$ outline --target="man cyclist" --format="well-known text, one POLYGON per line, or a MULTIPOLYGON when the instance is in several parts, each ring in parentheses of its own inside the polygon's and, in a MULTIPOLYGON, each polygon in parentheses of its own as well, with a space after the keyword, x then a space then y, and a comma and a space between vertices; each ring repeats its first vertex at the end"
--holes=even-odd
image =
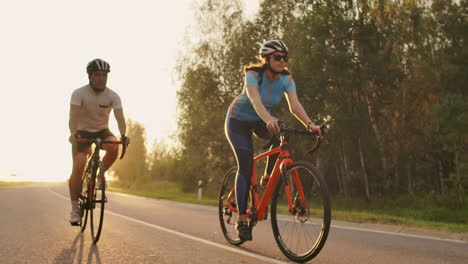
MULTIPOLYGON (((72 208, 69 221, 71 225, 79 225, 81 219, 80 212, 78 205, 78 200, 82 187, 81 179, 86 165, 87 157, 91 152, 91 143, 81 143, 77 142, 77 137, 86 138, 100 138, 104 140, 116 140, 115 136, 108 128, 109 116, 112 109, 114 110, 114 115, 117 121, 122 140, 124 144, 128 144, 128 139, 125 135, 126 131, 126 123, 122 106, 121 100, 118 94, 106 86, 108 74, 110 71, 110 66, 106 61, 99 59, 94 59, 87 64, 87 71, 89 84, 77 89, 72 93, 70 106, 69 123, 69 127, 71 135, 69 140, 72 145, 73 168, 69 181, 69 188, 72 208)), ((118 145, 110 144, 104 144, 103 148, 106 152, 103 161, 104 172, 111 167, 118 155, 118 145)))

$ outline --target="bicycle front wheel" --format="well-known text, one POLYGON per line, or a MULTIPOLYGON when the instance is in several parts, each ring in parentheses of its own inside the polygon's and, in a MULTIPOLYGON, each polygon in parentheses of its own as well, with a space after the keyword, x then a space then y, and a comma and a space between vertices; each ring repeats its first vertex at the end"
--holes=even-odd
POLYGON ((88 198, 88 194, 89 182, 91 179, 90 174, 88 170, 88 168, 86 168, 85 172, 81 181, 82 191, 79 197, 78 204, 79 204, 81 220, 80 223, 81 233, 85 230, 87 224, 89 208, 88 203, 89 199, 88 198))
POLYGON ((219 219, 222 231, 224 236, 228 242, 236 246, 240 245, 245 242, 238 238, 238 235, 235 226, 238 216, 238 210, 235 191, 235 180, 237 171, 237 167, 233 167, 226 172, 219 196, 219 219))
POLYGON ((92 239, 95 244, 98 242, 102 230, 104 213, 105 205, 106 201, 104 181, 99 181, 103 184, 99 184, 97 178, 99 177, 103 180, 103 165, 101 161, 99 161, 98 168, 93 171, 93 176, 92 178, 94 182, 93 187, 94 189, 94 193, 92 201, 92 206, 90 210, 90 223, 92 239), (99 185, 104 185, 100 187, 99 185))
POLYGON ((274 236, 277 243, 282 252, 290 259, 297 262, 305 262, 310 260, 316 256, 322 249, 326 241, 329 232, 331 219, 331 203, 327 186, 325 181, 318 171, 311 163, 303 161, 299 161, 288 166, 286 172, 278 182, 271 204, 271 220, 274 236))

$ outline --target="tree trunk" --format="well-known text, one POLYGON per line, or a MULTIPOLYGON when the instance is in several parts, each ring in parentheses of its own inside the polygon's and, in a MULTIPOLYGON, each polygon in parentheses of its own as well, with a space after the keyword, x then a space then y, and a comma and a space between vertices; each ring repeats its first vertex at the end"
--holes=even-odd
POLYGON ((439 158, 437 163, 439 179, 440 187, 440 191, 442 196, 445 196, 445 185, 443 175, 443 169, 442 162, 439 158))
POLYGON ((364 157, 362 147, 361 140, 362 139, 358 138, 358 143, 360 158, 361 167, 364 179, 364 183, 365 195, 367 201, 370 201, 370 196, 368 180, 368 174, 365 165, 364 157))
MULTIPOLYGON (((380 154, 382 168, 384 175, 384 180, 387 181, 387 167, 388 169, 385 147, 383 140, 375 115, 372 103, 371 102, 367 93, 364 93, 365 98, 367 103, 367 107, 370 121, 371 122, 371 126, 377 141, 380 154)), ((369 87, 373 85, 371 81, 368 81, 369 89, 367 90, 374 90, 369 87)))
POLYGON ((399 191, 400 177, 399 162, 398 153, 399 155, 398 150, 396 150, 391 154, 394 156, 393 161, 393 171, 394 171, 393 175, 392 188, 394 193, 398 193, 399 191))
POLYGON ((342 180, 341 179, 339 166, 337 165, 335 166, 336 172, 337 180, 339 191, 339 193, 343 194, 344 193, 343 190, 342 180))
POLYGON ((412 174, 411 165, 409 161, 407 159, 406 166, 406 170, 408 185, 408 192, 412 197, 414 194, 413 187, 413 183, 412 174))
POLYGON ((346 198, 349 195, 348 188, 349 179, 347 158, 345 150, 344 141, 343 139, 342 142, 342 149, 343 167, 343 188, 345 196, 346 198))
POLYGON ((456 175, 456 182, 458 190, 458 197, 461 205, 464 201, 464 191, 462 177, 460 170, 460 153, 461 152, 457 151, 455 153, 455 157, 456 175))

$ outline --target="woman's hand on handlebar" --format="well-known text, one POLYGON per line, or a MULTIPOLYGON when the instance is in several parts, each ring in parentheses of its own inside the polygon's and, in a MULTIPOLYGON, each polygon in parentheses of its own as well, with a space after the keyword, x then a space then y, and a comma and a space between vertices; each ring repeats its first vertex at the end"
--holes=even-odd
POLYGON ((326 135, 323 132, 322 134, 321 126, 316 126, 314 123, 310 122, 309 121, 308 127, 307 127, 310 132, 317 132, 319 137, 323 140, 324 139, 326 135))
POLYGON ((275 135, 279 133, 281 128, 280 127, 278 120, 279 119, 272 118, 271 120, 267 122, 266 126, 271 135, 275 135))

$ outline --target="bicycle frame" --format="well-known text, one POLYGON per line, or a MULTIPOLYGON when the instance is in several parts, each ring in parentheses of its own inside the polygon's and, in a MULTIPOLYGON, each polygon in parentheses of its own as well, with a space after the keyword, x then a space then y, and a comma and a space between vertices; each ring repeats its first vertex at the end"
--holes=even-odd
POLYGON ((96 182, 96 176, 94 172, 98 169, 98 163, 100 159, 100 152, 102 144, 102 140, 100 139, 96 139, 94 152, 90 158, 89 162, 92 164, 91 169, 93 173, 91 175, 91 180, 89 184, 88 195, 88 197, 92 198, 92 201, 88 200, 88 203, 92 202, 90 201, 96 202, 100 202, 95 200, 94 199, 94 186, 96 182))
POLYGON ((331 215, 331 202, 326 181, 314 164, 306 160, 297 160, 293 161, 291 149, 292 145, 288 143, 291 135, 315 136, 315 145, 307 151, 308 155, 314 153, 325 139, 327 132, 327 127, 324 123, 318 131, 303 130, 294 128, 287 128, 282 121, 282 126, 280 132, 272 137, 264 149, 271 148, 271 149, 253 157, 250 174, 251 182, 248 191, 250 196, 247 201, 239 201, 247 204, 247 210, 243 215, 239 215, 239 206, 236 195, 238 167, 233 167, 227 170, 220 190, 218 202, 218 213, 222 232, 227 241, 233 245, 238 246, 252 239, 242 237, 238 229, 240 221, 246 221, 251 232, 257 223, 270 217, 274 238, 279 248, 286 257, 295 262, 305 262, 314 258, 322 249, 326 241, 330 229, 331 215), (266 170, 270 174, 266 185, 260 183, 257 173, 258 167, 263 167, 258 162, 270 156, 266 170), (278 157, 273 164, 271 156, 278 157))
MULTIPOLYGON (((122 141, 106 141, 99 138, 97 138, 93 140, 85 139, 79 139, 80 142, 85 142, 90 141, 94 143, 95 147, 93 152, 91 156, 88 160, 86 168, 90 167, 91 171, 91 179, 89 183, 88 193, 88 197, 94 197, 94 189, 96 181, 96 177, 92 177, 94 176, 98 176, 99 175, 95 175, 95 172, 98 168, 98 163, 100 160, 100 150, 102 149, 102 145, 105 144, 122 144, 122 141)), ((87 200, 88 206, 90 206, 90 203, 95 202, 102 202, 102 201, 92 199, 94 200, 87 200)), ((125 153, 125 145, 120 158, 122 159, 125 153)), ((84 174, 83 177, 87 177, 84 174)), ((108 200, 104 200, 105 203, 108 200)))
MULTIPOLYGON (((251 191, 253 195, 253 200, 257 214, 257 221, 265 220, 265 211, 275 190, 276 185, 282 174, 286 172, 287 166, 293 162, 287 146, 288 142, 286 140, 282 140, 279 146, 256 156, 253 159, 251 191), (257 190, 258 183, 257 174, 257 162, 261 160, 277 153, 279 154, 264 192, 261 198, 257 190)), ((297 172, 293 172, 293 179, 298 189, 299 197, 304 206, 305 204, 305 196, 297 172)), ((291 192, 289 186, 286 181, 285 189, 289 207, 289 211, 292 212, 294 207, 291 192)), ((230 192, 227 198, 228 201, 235 199, 235 186, 230 192)), ((234 208, 229 201, 228 204, 229 209, 233 212, 238 213, 237 208, 234 208)))

